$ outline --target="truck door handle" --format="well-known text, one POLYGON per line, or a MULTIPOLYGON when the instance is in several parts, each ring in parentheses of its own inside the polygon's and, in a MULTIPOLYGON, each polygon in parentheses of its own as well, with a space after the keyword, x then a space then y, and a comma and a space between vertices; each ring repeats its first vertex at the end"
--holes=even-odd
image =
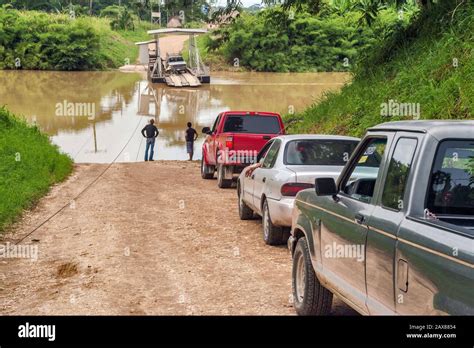
POLYGON ((264 136, 262 137, 264 140, 268 140, 272 138, 269 136, 264 136))
POLYGON ((355 215, 355 221, 359 224, 363 224, 365 219, 365 216, 359 213, 355 215))
POLYGON ((262 180, 263 184, 264 183, 266 182, 266 178, 265 176, 262 180))
POLYGON ((397 285, 399 289, 400 290, 404 292, 408 292, 408 264, 405 260, 401 259, 398 260, 397 279, 397 285))

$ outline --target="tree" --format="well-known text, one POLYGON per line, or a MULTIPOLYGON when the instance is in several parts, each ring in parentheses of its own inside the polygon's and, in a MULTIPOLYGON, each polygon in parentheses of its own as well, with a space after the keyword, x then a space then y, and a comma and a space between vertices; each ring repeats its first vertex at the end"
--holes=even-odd
POLYGON ((134 30, 135 27, 132 12, 127 8, 129 7, 113 5, 107 7, 101 11, 101 16, 109 18, 111 20, 110 25, 113 30, 134 30))

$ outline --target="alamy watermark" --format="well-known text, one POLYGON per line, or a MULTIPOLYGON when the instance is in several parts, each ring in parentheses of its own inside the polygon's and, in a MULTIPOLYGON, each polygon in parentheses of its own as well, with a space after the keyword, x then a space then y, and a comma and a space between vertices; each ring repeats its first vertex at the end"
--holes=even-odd
POLYGON ((233 163, 237 164, 242 163, 251 164, 256 162, 258 154, 257 150, 232 150, 226 149, 218 151, 218 155, 217 162, 220 164, 233 164, 233 163))
POLYGON ((18 245, 8 242, 5 244, 0 244, 0 258, 10 259, 17 258, 29 259, 35 262, 38 260, 38 245, 18 245))
POLYGON ((56 116, 61 116, 82 117, 86 117, 90 120, 94 120, 96 116, 96 110, 95 103, 89 103, 85 102, 83 103, 73 102, 69 102, 68 100, 64 100, 56 104, 56 110, 55 112, 56 116))
POLYGON ((19 325, 18 330, 18 338, 45 338, 51 342, 55 341, 56 333, 56 329, 55 325, 43 325, 31 324, 27 321, 24 325, 19 325))
POLYGON ((389 101, 380 104, 380 112, 381 116, 386 117, 409 117, 418 120, 420 117, 421 112, 420 103, 404 102, 399 102, 396 100, 390 99, 389 101))
POLYGON ((331 244, 325 245, 325 250, 324 254, 325 258, 350 258, 355 259, 359 262, 363 262, 365 258, 365 246, 360 244, 339 244, 334 242, 331 244))

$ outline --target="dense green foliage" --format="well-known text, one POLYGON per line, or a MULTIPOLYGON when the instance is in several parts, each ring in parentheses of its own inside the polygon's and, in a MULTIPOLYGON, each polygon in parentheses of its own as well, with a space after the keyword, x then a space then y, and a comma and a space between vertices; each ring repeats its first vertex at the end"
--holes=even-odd
POLYGON ((134 16, 128 8, 124 6, 113 5, 107 7, 101 11, 101 17, 106 17, 110 19, 111 28, 114 30, 135 30, 134 16))
POLYGON ((0 7, 0 69, 17 69, 62 70, 95 70, 120 67, 126 60, 133 62, 136 58, 138 51, 133 41, 129 41, 128 36, 142 40, 147 39, 146 27, 138 26, 137 33, 119 32, 111 31, 108 19, 79 17, 74 19, 68 15, 60 14, 50 14, 33 11, 20 11, 0 7))
POLYGON ((404 17, 400 19, 395 9, 385 9, 372 26, 360 25, 361 14, 356 11, 348 11, 340 14, 336 8, 318 15, 313 15, 305 11, 285 11, 280 7, 274 7, 255 14, 243 14, 232 24, 219 29, 208 45, 208 51, 222 55, 231 64, 238 65, 257 71, 272 71, 276 72, 299 71, 347 71, 356 63, 359 55, 385 36, 390 32, 406 25, 413 10, 404 17))
POLYGON ((99 16, 103 10, 110 6, 120 5, 124 7, 142 20, 150 21, 151 12, 161 9, 163 13, 163 22, 166 23, 168 19, 174 16, 179 16, 183 18, 185 22, 196 20, 204 19, 208 16, 202 10, 202 6, 210 7, 206 0, 166 0, 160 8, 157 0, 66 0, 0 0, 0 5, 8 4, 16 9, 25 10, 33 10, 50 12, 55 13, 69 13, 72 9, 76 16, 89 15, 99 16))
POLYGON ((393 120, 417 118, 417 115, 397 115, 383 116, 382 107, 391 101, 398 103, 417 103, 420 107, 419 119, 469 119, 473 117, 474 103, 474 6, 472 2, 465 2, 458 6, 457 2, 441 2, 436 6, 420 15, 406 30, 402 30, 373 49, 371 53, 357 69, 352 83, 344 87, 341 93, 331 93, 302 113, 295 115, 287 115, 286 120, 292 124, 290 131, 296 133, 305 132, 349 134, 359 136, 369 127, 379 123, 393 120))
POLYGON ((32 127, 12 115, 4 108, 0 108, 0 231, 2 231, 25 209, 32 206, 40 197, 46 193, 51 185, 65 179, 72 170, 72 162, 69 157, 59 152, 56 146, 51 145, 48 137, 40 132, 36 127, 32 127))

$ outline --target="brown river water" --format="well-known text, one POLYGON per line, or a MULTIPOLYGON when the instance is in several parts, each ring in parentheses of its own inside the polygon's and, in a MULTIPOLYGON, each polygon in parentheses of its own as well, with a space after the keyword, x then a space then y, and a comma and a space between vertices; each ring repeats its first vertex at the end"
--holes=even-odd
POLYGON ((202 127, 211 126, 218 113, 227 110, 273 111, 283 114, 302 111, 313 103, 325 92, 340 89, 350 76, 343 73, 234 73, 224 72, 212 74, 211 84, 195 88, 171 88, 161 84, 150 84, 142 73, 106 72, 64 72, 0 71, 0 106, 4 105, 15 114, 24 117, 28 122, 37 124, 40 129, 50 136, 51 140, 78 163, 134 162, 143 160, 145 142, 139 131, 153 117, 160 132, 155 148, 155 160, 187 160, 184 135, 187 122, 191 122, 201 136, 195 145, 195 159, 200 159, 203 137, 200 132, 202 127))

